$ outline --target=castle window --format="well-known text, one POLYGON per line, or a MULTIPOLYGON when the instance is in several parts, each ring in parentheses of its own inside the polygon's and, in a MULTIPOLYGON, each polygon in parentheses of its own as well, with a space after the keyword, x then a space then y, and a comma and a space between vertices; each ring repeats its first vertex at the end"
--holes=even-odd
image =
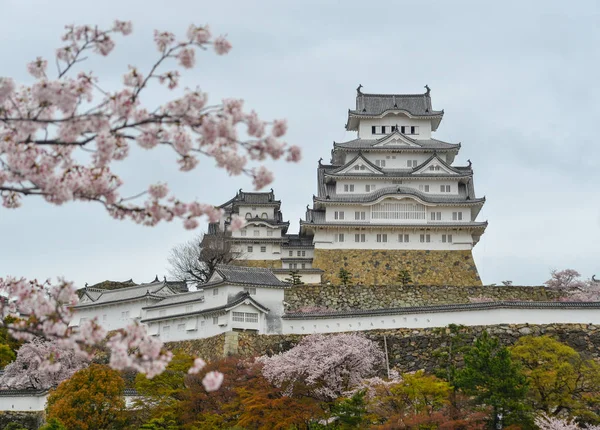
POLYGON ((406 134, 406 128, 408 127, 404 126, 399 127, 401 128, 401 132, 402 134, 406 134))
POLYGON ((268 214, 265 212, 264 211, 261 215, 261 218, 266 219, 268 219, 268 214))
POLYGON ((244 237, 248 234, 247 233, 246 229, 242 229, 241 231, 240 229, 240 234, 243 238, 244 237))
POLYGON ((425 220, 426 218, 425 206, 418 203, 381 203, 376 205, 372 206, 371 213, 371 220, 425 220))
POLYGON ((391 126, 391 131, 393 132, 397 131, 397 126, 391 126))
POLYGON ((247 252, 252 253, 253 251, 253 246, 248 246, 247 248, 247 252))
POLYGON ((417 165, 417 160, 407 160, 407 167, 416 167, 417 165))
POLYGON ((266 246, 261 246, 260 248, 260 252, 265 253, 266 251, 266 246))
POLYGON ((461 220, 463 219, 462 214, 462 212, 453 212, 452 215, 452 219, 455 220, 461 220))
POLYGON ((417 126, 413 126, 409 127, 411 128, 411 134, 414 135, 418 135, 419 133, 419 127, 417 126))
POLYGON ((344 191, 347 192, 354 192, 354 184, 344 184, 344 191))
POLYGON ((420 191, 429 192, 430 190, 430 186, 428 185, 419 185, 419 189, 420 191))
POLYGON ((273 231, 271 230, 267 230, 267 235, 268 237, 272 237, 273 235, 273 231))
POLYGON ((301 266, 302 269, 305 269, 306 267, 305 263, 302 263, 301 266))
POLYGON ((245 322, 254 323, 258 323, 258 313, 245 313, 245 322))
POLYGON ((364 234, 355 234, 355 242, 365 242, 366 240, 366 235, 364 234))
POLYGON ((252 210, 255 211, 258 209, 256 207, 252 207, 252 210))
POLYGON ((387 242, 387 234, 377 234, 376 237, 377 242, 387 242))
POLYGON ((218 296, 219 293, 218 288, 214 288, 213 291, 213 296, 218 296))
POLYGON ((232 321, 237 322, 244 322, 244 313, 242 312, 232 312, 232 321))
POLYGON ((387 126, 381 126, 381 134, 386 134, 387 128, 387 126))
POLYGON ((289 252, 289 256, 293 256, 293 251, 290 250, 289 252))
POLYGON ((370 192, 375 191, 376 187, 376 185, 372 184, 371 185, 367 184, 366 186, 365 184, 365 190, 366 192, 370 192))
POLYGON ((445 243, 452 243, 452 236, 451 234, 445 235, 447 234, 443 234, 442 237, 442 242, 445 243))
POLYGON ((355 214, 355 220, 365 220, 366 218, 366 212, 362 211, 356 211, 355 214))
POLYGON ((420 237, 420 241, 421 243, 425 243, 425 242, 429 243, 431 240, 430 234, 421 234, 420 237))
POLYGON ((255 237, 260 236, 260 230, 253 230, 253 234, 255 237))
POLYGON ((335 241, 338 242, 344 242, 344 233, 337 233, 339 234, 335 234, 335 241))
POLYGON ((408 243, 409 241, 409 234, 398 234, 398 241, 401 242, 408 243))
POLYGON ((377 134, 376 127, 377 126, 372 126, 372 134, 377 134))
POLYGON ((355 165, 354 168, 354 170, 359 170, 360 168, 360 166, 359 165, 355 165))
POLYGON ((254 287, 244 287, 244 292, 247 292, 251 295, 256 295, 256 288, 254 287))
POLYGON ((304 249, 302 252, 301 250, 301 255, 302 257, 306 256, 306 252, 304 249))
POLYGON ((364 170, 367 168, 365 166, 361 164, 360 166, 360 170, 364 170))
POLYGON ((299 250, 298 249, 297 254, 298 257, 301 256, 301 251, 299 250))
POLYGON ((450 192, 450 185, 440 185, 440 191, 443 192, 450 192))
POLYGON ((247 214, 246 212, 245 218, 248 219, 252 218, 252 215, 249 211, 247 214))
POLYGON ((213 325, 217 325, 218 323, 218 317, 214 317, 212 318, 213 322, 213 325))
POLYGON ((385 160, 375 160, 375 162, 376 166, 381 167, 385 167, 386 163, 385 160))
POLYGON ((441 220, 441 212, 432 212, 430 213, 431 219, 432 221, 439 220, 441 220))
POLYGON ((342 211, 335 211, 334 214, 334 219, 337 220, 344 220, 344 212, 342 211))

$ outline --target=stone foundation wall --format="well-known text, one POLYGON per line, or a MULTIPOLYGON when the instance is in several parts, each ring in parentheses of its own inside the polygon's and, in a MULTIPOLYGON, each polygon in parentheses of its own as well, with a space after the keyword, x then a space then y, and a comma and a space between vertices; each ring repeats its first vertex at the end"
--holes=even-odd
POLYGON ((165 343, 165 347, 174 353, 181 352, 191 355, 201 357, 206 360, 211 361, 221 358, 224 354, 226 333, 207 338, 165 343))
POLYGON ((229 264, 240 266, 248 267, 269 268, 277 268, 282 269, 282 264, 280 260, 235 260, 229 264))
MULTIPOLYGON (((13 423, 17 423, 22 427, 31 430, 35 430, 42 426, 44 422, 44 412, 11 411, 0 411, 0 429, 4 429, 8 424, 13 423)), ((1 397, 0 401, 2 401, 1 397)))
POLYGON ((560 292, 542 287, 512 286, 451 286, 441 287, 418 285, 404 287, 400 285, 380 285, 367 287, 356 285, 343 286, 339 285, 303 285, 293 287, 285 291, 286 310, 291 311, 304 307, 310 307, 314 306, 331 310, 340 311, 360 309, 374 309, 451 304, 470 303, 469 298, 489 298, 495 301, 515 300, 524 301, 554 301, 562 297, 560 292))
MULTIPOLYGON (((437 366, 433 353, 443 342, 444 333, 445 329, 431 329, 409 329, 375 330, 361 332, 368 338, 376 342, 384 349, 384 336, 387 343, 390 366, 395 367, 402 372, 407 372, 422 369, 431 371, 437 366)), ((549 335, 569 345, 579 352, 586 358, 600 359, 600 326, 591 325, 567 324, 533 325, 525 324, 513 325, 506 325, 465 327, 468 344, 484 330, 494 336, 499 338, 502 344, 509 346, 515 343, 520 337, 530 335, 538 336, 549 335)), ((299 335, 260 335, 248 333, 239 333, 238 340, 238 355, 247 358, 263 355, 272 355, 289 350, 297 344, 303 336, 299 335)))
POLYGON ((333 250, 315 249, 314 254, 313 267, 324 270, 323 281, 339 284, 338 272, 343 267, 352 274, 352 282, 370 285, 395 284, 400 269, 408 270, 415 284, 430 285, 473 286, 482 285, 471 251, 467 250, 445 251, 437 250, 333 250))

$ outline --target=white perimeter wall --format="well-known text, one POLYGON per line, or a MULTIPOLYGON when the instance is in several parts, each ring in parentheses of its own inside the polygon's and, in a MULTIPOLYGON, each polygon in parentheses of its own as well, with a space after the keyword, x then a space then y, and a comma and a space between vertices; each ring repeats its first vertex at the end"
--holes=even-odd
POLYGON ((284 334, 330 333, 380 329, 445 327, 451 324, 458 324, 468 326, 508 324, 555 324, 600 324, 600 309, 544 309, 501 309, 466 311, 405 314, 378 316, 359 316, 348 318, 330 318, 324 319, 308 318, 300 320, 283 320, 284 334))
POLYGON ((12 396, 0 396, 0 411, 42 411, 45 409, 46 401, 48 394, 45 394, 40 396, 33 395, 29 396, 18 395, 12 396))

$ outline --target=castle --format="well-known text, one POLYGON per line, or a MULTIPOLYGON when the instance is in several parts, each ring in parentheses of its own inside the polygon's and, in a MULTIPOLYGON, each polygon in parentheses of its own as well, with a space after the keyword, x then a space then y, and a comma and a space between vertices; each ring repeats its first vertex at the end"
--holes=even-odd
POLYGON ((471 252, 488 225, 476 219, 486 199, 475 196, 471 163, 467 166, 452 166, 453 161, 461 148, 461 143, 449 143, 433 138, 432 134, 440 125, 444 111, 433 110, 429 86, 424 94, 365 94, 358 86, 355 109, 349 111, 345 130, 357 132, 357 138, 346 142, 334 143, 329 164, 323 164, 321 158, 317 170, 317 195, 313 196, 312 208, 307 207, 305 219, 301 220, 298 235, 286 234, 290 222, 284 222, 280 209, 281 203, 272 192, 250 193, 239 191, 236 196, 221 206, 226 212, 225 221, 209 225, 209 234, 226 234, 232 213, 246 218, 246 227, 228 235, 240 258, 240 265, 271 268, 282 280, 291 270, 298 271, 304 283, 315 283, 334 280, 341 267, 349 268, 353 282, 367 284, 393 283, 400 267, 408 271, 416 283, 434 285, 482 285, 471 252))

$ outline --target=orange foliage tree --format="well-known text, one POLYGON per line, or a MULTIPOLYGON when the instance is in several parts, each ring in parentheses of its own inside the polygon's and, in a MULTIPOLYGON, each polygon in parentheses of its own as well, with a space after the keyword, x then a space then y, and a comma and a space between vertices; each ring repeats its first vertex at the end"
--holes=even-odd
POLYGON ((123 397, 124 381, 119 373, 104 365, 92 364, 92 365, 75 373, 71 378, 63 382, 49 394, 46 411, 48 419, 54 418, 61 422, 67 429, 74 430, 119 429, 124 427, 126 419, 125 412, 125 402, 123 397))

